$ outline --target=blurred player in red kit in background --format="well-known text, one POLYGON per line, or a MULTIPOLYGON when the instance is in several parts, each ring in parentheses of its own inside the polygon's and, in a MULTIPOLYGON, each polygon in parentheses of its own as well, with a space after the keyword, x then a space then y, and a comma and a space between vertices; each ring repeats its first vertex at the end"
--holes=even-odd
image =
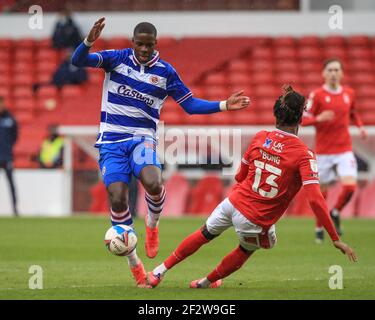
POLYGON ((256 134, 243 157, 240 169, 235 178, 237 182, 230 193, 229 197, 223 200, 212 213, 203 227, 199 229, 183 240, 173 253, 160 265, 148 274, 148 284, 153 287, 158 285, 167 271, 195 252, 204 245, 233 225, 239 239, 239 246, 226 256, 216 268, 203 279, 191 281, 190 288, 215 288, 221 285, 223 279, 239 269, 258 248, 272 248, 276 242, 275 223, 281 218, 291 201, 302 186, 306 192, 309 202, 316 216, 330 235, 334 246, 348 256, 351 261, 356 261, 356 256, 353 250, 340 240, 332 221, 324 198, 320 190, 317 164, 315 156, 298 137, 298 129, 305 106, 305 98, 288 86, 282 96, 278 98, 274 106, 274 114, 276 118, 276 129, 272 131, 261 131, 256 134))
MULTIPOLYGON (((367 133, 359 116, 356 112, 355 105, 355 94, 352 88, 340 85, 343 77, 343 65, 341 61, 337 59, 329 59, 324 63, 323 76, 325 80, 325 84, 311 93, 309 99, 307 106, 307 110, 304 114, 302 126, 314 125, 316 129, 316 150, 321 187, 321 191, 326 199, 329 184, 335 181, 338 176, 342 185, 342 191, 330 213, 335 225, 337 233, 341 236, 342 232, 340 225, 340 212, 350 200, 355 190, 357 182, 357 163, 352 148, 352 144, 349 129, 351 121, 359 128, 361 138, 366 139, 367 133)), ((316 242, 320 243, 324 240, 324 235, 322 226, 317 220, 316 231, 316 242)))

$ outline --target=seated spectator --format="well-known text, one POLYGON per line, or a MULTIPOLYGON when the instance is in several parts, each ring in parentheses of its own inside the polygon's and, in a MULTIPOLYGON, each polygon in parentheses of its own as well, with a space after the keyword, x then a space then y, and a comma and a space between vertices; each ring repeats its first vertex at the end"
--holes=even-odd
POLYGON ((81 43, 83 39, 80 31, 78 27, 73 20, 70 12, 68 9, 64 9, 59 15, 59 19, 56 24, 54 30, 52 38, 52 43, 53 47, 57 49, 66 48, 75 48, 81 43))
POLYGON ((69 84, 77 85, 85 82, 88 78, 87 72, 84 68, 80 68, 75 66, 71 64, 71 57, 72 51, 67 49, 66 56, 64 60, 57 69, 54 73, 50 82, 46 83, 36 83, 32 86, 35 93, 41 86, 46 85, 53 84, 60 90, 64 85, 69 84))
POLYGON ((41 168, 51 169, 61 167, 63 160, 63 150, 64 140, 57 132, 57 126, 52 124, 49 128, 49 135, 42 143, 40 151, 38 157, 38 161, 41 168))
POLYGON ((64 61, 63 61, 55 72, 53 76, 52 82, 56 87, 60 88, 66 84, 80 84, 84 82, 88 79, 87 72, 84 68, 80 68, 75 66, 71 64, 71 51, 67 51, 67 53, 64 61))

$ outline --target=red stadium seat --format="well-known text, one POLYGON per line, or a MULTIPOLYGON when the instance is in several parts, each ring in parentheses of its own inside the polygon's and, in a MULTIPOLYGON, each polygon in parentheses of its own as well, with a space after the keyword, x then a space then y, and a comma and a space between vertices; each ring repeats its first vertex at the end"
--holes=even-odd
POLYGON ((259 73, 259 72, 257 73, 252 73, 251 76, 251 80, 253 85, 268 85, 273 83, 274 81, 274 74, 270 72, 259 73))
POLYGON ((34 57, 34 53, 33 50, 29 49, 22 49, 22 48, 16 50, 14 56, 16 63, 21 62, 33 62, 34 57))
POLYGON ((38 90, 37 95, 40 98, 54 98, 57 96, 58 92, 57 88, 56 87, 52 85, 47 85, 49 86, 43 86, 38 90))
POLYGON ((213 125, 231 125, 232 123, 232 116, 233 112, 223 112, 225 113, 217 112, 219 113, 210 114, 208 118, 207 116, 208 123, 206 124, 213 125))
POLYGON ((247 72, 238 72, 234 73, 230 73, 228 76, 228 84, 231 86, 241 86, 239 85, 245 86, 249 85, 251 81, 251 73, 247 72))
POLYGON ((276 63, 280 62, 279 58, 280 59, 287 59, 291 60, 296 58, 297 53, 295 49, 293 48, 282 48, 275 50, 274 56, 275 54, 276 63))
POLYGON ((215 208, 222 200, 224 189, 223 184, 220 177, 214 176, 206 176, 199 181, 196 186, 192 188, 187 209, 187 213, 191 214, 200 215, 207 215, 211 213, 215 208))
POLYGON ((208 100, 223 100, 227 98, 228 96, 228 90, 226 86, 222 86, 216 85, 217 86, 211 85, 213 86, 206 86, 205 91, 205 96, 206 96, 208 100))
POLYGON ((366 96, 365 94, 360 95, 361 92, 358 90, 355 92, 358 94, 356 95, 361 97, 361 100, 357 101, 356 104, 357 109, 359 109, 359 110, 367 113, 368 112, 375 112, 375 95, 374 90, 366 96))
POLYGON ((351 62, 346 69, 350 70, 348 71, 351 72, 362 72, 375 71, 375 64, 370 60, 352 60, 351 62))
POLYGON ((299 39, 298 40, 298 45, 301 47, 319 47, 322 45, 321 38, 317 36, 311 35, 309 36, 303 36, 299 39))
POLYGON ((373 181, 363 188, 361 194, 359 195, 358 208, 358 216, 362 218, 374 218, 375 216, 375 196, 374 198, 375 190, 375 182, 373 181))
POLYGON ((112 37, 107 40, 107 45, 109 49, 122 49, 131 47, 132 45, 130 40, 126 38, 122 37, 112 37))
POLYGON ((297 54, 300 59, 311 60, 320 60, 322 56, 321 51, 319 48, 311 47, 302 47, 301 49, 300 47, 297 54))
POLYGON ((37 41, 36 45, 39 49, 40 50, 41 48, 46 49, 52 48, 52 43, 51 38, 45 38, 43 39, 39 39, 41 40, 37 41))
POLYGON ((300 63, 299 65, 295 60, 287 60, 281 59, 283 60, 277 60, 275 63, 275 68, 277 72, 285 72, 298 71, 300 67, 300 63))
POLYGON ((319 86, 323 81, 322 79, 322 75, 319 73, 311 73, 313 72, 304 74, 302 78, 301 79, 301 83, 304 85, 315 85, 319 86))
POLYGON ((275 77, 275 82, 280 85, 286 84, 290 84, 294 85, 300 82, 300 79, 301 75, 295 71, 291 70, 291 72, 282 72, 278 73, 275 77))
POLYGON ((252 65, 252 72, 272 72, 274 68, 273 62, 270 60, 257 59, 259 60, 255 60, 252 65))
POLYGON ((0 63, 3 64, 9 65, 10 63, 11 55, 11 51, 9 50, 5 50, 0 48, 0 63))
POLYGON ((250 61, 246 60, 238 59, 237 60, 233 60, 229 63, 228 68, 229 73, 240 72, 248 71, 250 65, 250 61))
POLYGON ((323 64, 320 62, 302 61, 299 65, 302 73, 319 72, 321 72, 323 68, 323 64))
POLYGON ((66 85, 62 88, 61 95, 62 99, 79 97, 83 95, 84 94, 84 90, 82 86, 76 85, 66 85))
POLYGON ((13 97, 16 99, 23 98, 28 99, 32 99, 34 95, 33 91, 32 90, 31 86, 18 86, 20 87, 15 87, 13 91, 13 97))
POLYGON ((259 58, 265 60, 271 60, 273 57, 273 53, 271 48, 269 47, 255 47, 252 51, 252 55, 251 55, 253 59, 257 59, 259 58))
POLYGON ((21 97, 17 98, 19 99, 14 100, 14 108, 18 113, 18 111, 27 112, 31 113, 32 116, 35 108, 35 102, 33 98, 21 97))
POLYGON ((342 36, 328 36, 322 39, 322 40, 325 47, 344 47, 346 43, 345 38, 342 36))
POLYGON ((366 59, 370 60, 372 57, 372 53, 370 49, 366 48, 353 48, 348 50, 348 56, 352 59, 366 59))
POLYGON ((258 98, 274 98, 280 95, 281 93, 281 87, 279 88, 272 86, 274 85, 269 85, 266 84, 262 85, 258 85, 253 88, 254 90, 254 95, 258 98))
POLYGON ((0 73, 0 87, 3 86, 7 86, 11 85, 12 81, 12 78, 10 73, 0 73))
POLYGON ((275 50, 280 50, 280 47, 294 47, 296 43, 295 38, 293 37, 285 36, 281 36, 273 39, 273 46, 278 48, 275 50))
POLYGON ((99 182, 92 186, 90 189, 91 202, 90 203, 89 212, 96 214, 98 214, 102 213, 106 215, 108 214, 109 208, 108 198, 106 188, 103 182, 99 180, 99 182))
POLYGON ((368 47, 370 43, 369 38, 368 36, 362 35, 357 35, 353 36, 348 36, 347 39, 347 43, 349 47, 368 47))
POLYGON ((56 50, 52 49, 51 49, 42 48, 37 51, 36 56, 37 61, 41 62, 40 63, 44 62, 49 63, 57 63, 58 59, 58 53, 56 50))
POLYGON ((14 42, 15 47, 22 49, 24 49, 33 50, 35 46, 35 40, 32 38, 22 38, 24 39, 19 39, 14 42))
POLYGON ((227 80, 225 74, 223 73, 213 73, 209 75, 208 75, 206 79, 205 80, 205 84, 208 85, 226 85, 227 80))
POLYGON ((11 39, 2 38, 1 40, 0 38, 0 49, 4 49, 9 50, 13 48, 13 40, 11 39))
POLYGON ((31 74, 31 76, 34 72, 34 63, 30 62, 20 62, 16 64, 15 64, 13 68, 14 73, 19 74, 31 74))
POLYGON ((17 86, 32 86, 34 83, 34 79, 33 74, 17 74, 11 79, 13 80, 13 84, 17 86))
POLYGON ((360 72, 358 73, 352 74, 351 77, 352 82, 356 83, 357 86, 362 85, 375 85, 375 75, 372 73, 366 73, 360 72))
POLYGON ((15 116, 17 120, 21 125, 32 124, 34 119, 34 116, 32 111, 18 111, 15 116))

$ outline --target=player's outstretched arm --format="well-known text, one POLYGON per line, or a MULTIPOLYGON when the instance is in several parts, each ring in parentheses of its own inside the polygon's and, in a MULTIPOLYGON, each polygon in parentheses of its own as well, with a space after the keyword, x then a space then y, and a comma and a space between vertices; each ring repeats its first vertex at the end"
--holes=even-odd
POLYGON ((246 96, 243 96, 243 92, 239 92, 229 96, 228 100, 222 101, 209 101, 197 98, 191 96, 186 99, 183 102, 179 103, 187 113, 192 114, 207 114, 230 110, 239 110, 247 107, 250 103, 250 98, 246 96))
POLYGON ((96 21, 94 25, 91 29, 88 35, 80 45, 76 49, 72 56, 72 64, 78 67, 98 67, 101 63, 100 56, 96 54, 89 54, 89 50, 94 43, 99 37, 105 25, 105 18, 103 17, 96 21))
POLYGON ((326 204, 325 200, 320 190, 319 184, 309 184, 304 186, 308 200, 312 209, 314 213, 318 219, 322 224, 328 233, 332 240, 335 247, 348 256, 349 260, 353 262, 357 262, 357 258, 354 250, 344 243, 340 241, 339 237, 331 220, 329 215, 328 208, 326 204))

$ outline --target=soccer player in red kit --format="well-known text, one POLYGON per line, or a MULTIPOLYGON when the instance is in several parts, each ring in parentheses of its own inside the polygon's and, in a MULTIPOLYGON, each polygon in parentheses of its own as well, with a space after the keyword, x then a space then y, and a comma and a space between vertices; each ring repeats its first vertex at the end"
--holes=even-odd
MULTIPOLYGON (((343 67, 341 61, 336 59, 331 59, 324 62, 323 75, 325 80, 325 84, 311 93, 308 100, 307 109, 303 117, 302 126, 313 125, 316 129, 316 150, 321 187, 322 194, 326 197, 329 184, 335 181, 337 175, 339 177, 343 188, 334 207, 330 212, 338 234, 342 234, 340 226, 340 212, 350 200, 355 190, 357 182, 357 163, 352 150, 352 144, 349 132, 350 120, 359 128, 361 138, 367 138, 367 133, 355 108, 355 94, 352 88, 340 84, 343 77, 343 67)), ((324 235, 322 226, 317 220, 316 235, 316 242, 320 243, 324 240, 324 235)))
POLYGON ((340 240, 331 219, 323 196, 320 191, 317 165, 314 153, 307 148, 297 135, 305 104, 305 98, 288 86, 283 95, 278 98, 274 106, 274 114, 276 118, 276 129, 272 131, 261 131, 256 134, 243 157, 240 169, 235 177, 237 182, 227 198, 219 204, 202 227, 183 240, 173 253, 160 265, 148 274, 148 285, 154 287, 158 285, 167 271, 195 252, 201 247, 233 225, 239 239, 239 246, 226 256, 216 268, 203 279, 191 281, 190 288, 214 288, 221 285, 222 279, 239 269, 258 248, 272 248, 276 242, 275 223, 279 220, 302 185, 306 191, 307 196, 314 213, 330 235, 334 246, 348 256, 351 261, 357 261, 355 253, 352 249, 340 240))

